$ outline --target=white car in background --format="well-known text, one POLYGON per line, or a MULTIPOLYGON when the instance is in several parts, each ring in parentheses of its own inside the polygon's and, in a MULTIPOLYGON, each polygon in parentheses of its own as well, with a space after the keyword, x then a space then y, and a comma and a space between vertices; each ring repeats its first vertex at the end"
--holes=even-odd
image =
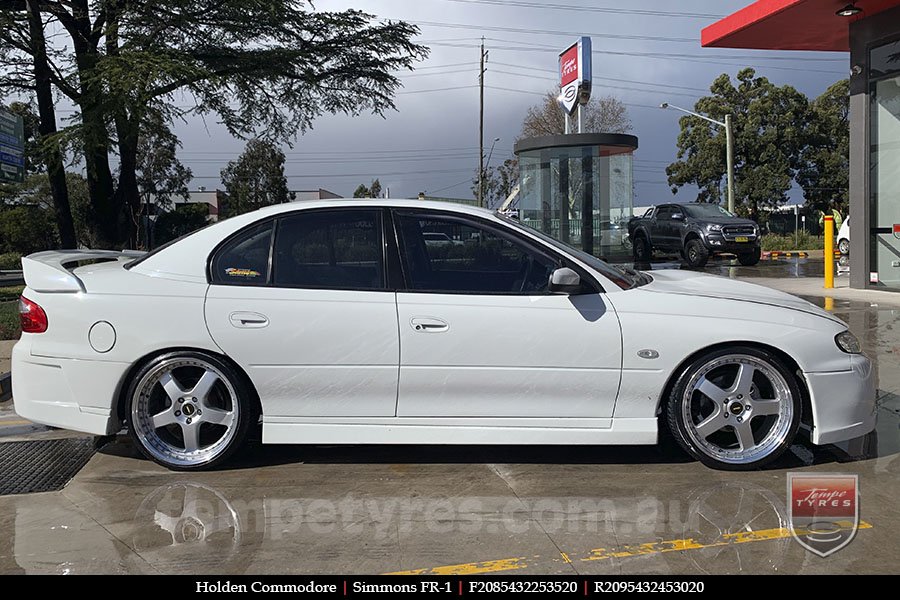
POLYGON ((23 333, 13 352, 13 394, 17 413, 31 421, 100 435, 115 434, 125 426, 139 448, 151 459, 172 469, 191 470, 218 466, 242 446, 251 428, 261 425, 263 443, 346 444, 656 444, 661 430, 669 430, 685 451, 711 467, 753 470, 784 453, 802 427, 815 445, 866 435, 875 425, 874 369, 843 322, 806 301, 764 287, 689 271, 624 272, 517 222, 480 209, 444 203, 365 199, 283 204, 224 220, 141 257, 106 251, 48 251, 23 258, 26 287, 20 305, 23 333), (467 242, 450 255, 429 243, 427 232, 452 230, 467 242))
POLYGON ((837 235, 837 247, 841 254, 848 255, 850 251, 850 217, 848 216, 842 223, 837 235))

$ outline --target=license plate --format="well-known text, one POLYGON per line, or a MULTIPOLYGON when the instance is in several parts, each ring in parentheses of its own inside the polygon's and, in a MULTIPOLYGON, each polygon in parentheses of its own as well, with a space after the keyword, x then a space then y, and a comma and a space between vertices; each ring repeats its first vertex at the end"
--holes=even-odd
POLYGON ((740 243, 743 242, 748 242, 749 240, 749 238, 745 236, 739 236, 735 238, 735 241, 740 243))

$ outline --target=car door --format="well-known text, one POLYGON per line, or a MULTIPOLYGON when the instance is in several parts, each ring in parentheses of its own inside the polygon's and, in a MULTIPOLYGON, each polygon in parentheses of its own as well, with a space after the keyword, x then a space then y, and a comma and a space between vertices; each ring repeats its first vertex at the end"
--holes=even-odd
POLYGON ((217 344, 244 368, 259 393, 266 420, 307 416, 391 416, 395 415, 399 356, 395 294, 386 287, 381 209, 303 210, 277 217, 245 230, 225 242, 212 256, 210 267, 211 284, 204 309, 210 333, 217 344))
POLYGON ((499 223, 460 214, 415 210, 396 210, 394 217, 404 269, 405 288, 396 295, 401 345, 398 415, 402 417, 611 417, 619 385, 621 361, 620 328, 616 314, 601 292, 588 283, 583 294, 569 295, 548 293, 549 276, 561 263, 560 256, 499 223), (442 232, 461 244, 438 246, 426 243, 425 233, 442 232))
POLYGON ((671 249, 673 245, 672 236, 672 227, 673 223, 671 218, 673 211, 672 207, 668 206, 662 206, 657 209, 655 217, 655 224, 652 236, 652 243, 656 248, 666 250, 671 249))

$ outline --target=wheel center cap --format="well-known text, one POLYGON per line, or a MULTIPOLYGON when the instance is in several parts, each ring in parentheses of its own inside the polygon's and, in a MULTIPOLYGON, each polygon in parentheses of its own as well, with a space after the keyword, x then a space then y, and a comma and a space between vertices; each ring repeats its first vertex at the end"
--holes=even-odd
POLYGON ((187 416, 192 416, 196 411, 195 407, 191 404, 190 403, 186 403, 182 408, 182 412, 187 416))
POLYGON ((744 405, 740 402, 732 402, 728 408, 729 412, 734 415, 741 415, 744 411, 744 405))

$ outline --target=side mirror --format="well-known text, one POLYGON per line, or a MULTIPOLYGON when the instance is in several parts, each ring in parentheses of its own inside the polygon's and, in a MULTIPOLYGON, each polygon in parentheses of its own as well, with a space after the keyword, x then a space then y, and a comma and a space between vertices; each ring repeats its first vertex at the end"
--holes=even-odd
POLYGON ((684 220, 684 216, 683 213, 674 213, 670 216, 672 220, 684 220))
POLYGON ((550 276, 548 288, 550 292, 568 294, 575 293, 581 290, 581 283, 579 274, 570 268, 566 267, 560 267, 553 271, 550 276))

